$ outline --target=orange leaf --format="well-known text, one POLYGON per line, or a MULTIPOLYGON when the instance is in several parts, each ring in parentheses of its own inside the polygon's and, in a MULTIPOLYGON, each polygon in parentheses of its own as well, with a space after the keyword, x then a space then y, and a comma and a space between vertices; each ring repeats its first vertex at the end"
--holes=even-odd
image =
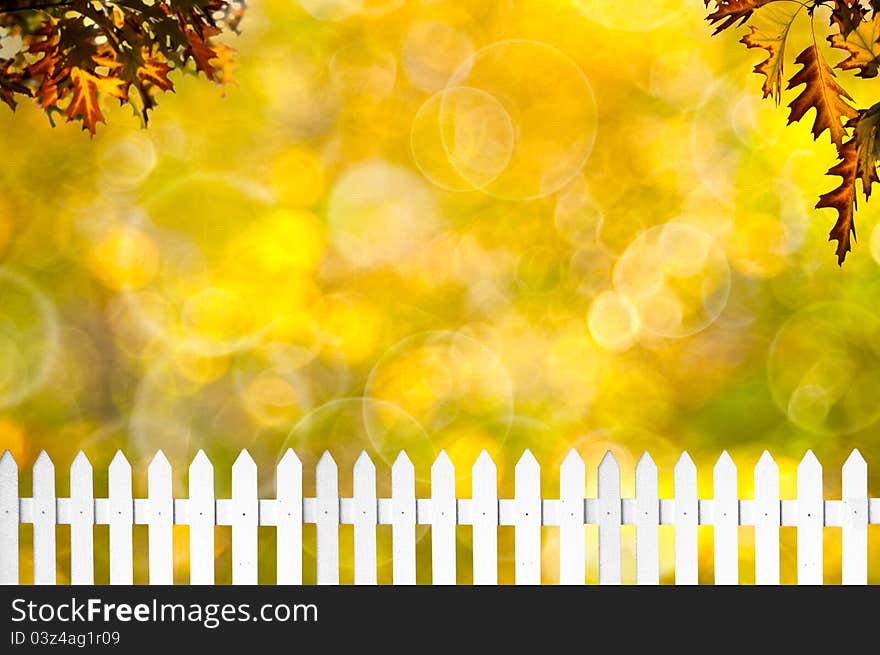
POLYGON ((814 138, 818 138, 825 130, 829 130, 831 141, 840 149, 843 145, 843 141, 847 134, 843 119, 855 118, 859 113, 846 101, 853 99, 834 79, 835 75, 818 49, 815 43, 807 47, 794 61, 802 66, 801 70, 790 79, 787 90, 802 85, 806 86, 789 106, 791 110, 788 121, 789 124, 801 120, 809 109, 816 109, 812 131, 814 138))
POLYGON ((97 122, 106 122, 99 106, 100 97, 104 95, 124 100, 127 96, 125 89, 126 85, 124 81, 116 77, 110 76, 99 76, 77 67, 72 67, 70 74, 71 81, 73 88, 73 95, 66 111, 67 120, 70 121, 80 117, 84 128, 94 136, 97 122))
POLYGON ((153 52, 149 53, 145 47, 144 52, 143 65, 139 67, 136 73, 138 80, 142 83, 148 83, 164 91, 168 91, 173 90, 173 84, 169 78, 168 75, 172 68, 158 52, 154 46, 153 52))
POLYGON ((204 28, 204 37, 191 28, 187 27, 186 32, 186 36, 189 44, 187 50, 187 55, 192 58, 198 71, 204 72, 209 80, 213 81, 217 81, 217 70, 210 62, 216 59, 218 55, 216 51, 209 42, 209 37, 220 32, 215 28, 204 28))

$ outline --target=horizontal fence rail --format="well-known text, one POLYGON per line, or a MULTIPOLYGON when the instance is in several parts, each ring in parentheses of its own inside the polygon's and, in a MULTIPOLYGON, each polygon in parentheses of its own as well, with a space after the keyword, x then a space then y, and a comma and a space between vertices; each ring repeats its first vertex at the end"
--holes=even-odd
POLYGON ((232 498, 215 498, 213 464, 200 450, 189 467, 189 498, 172 498, 172 467, 160 450, 148 467, 148 498, 132 498, 132 467, 120 451, 108 466, 108 498, 94 498, 92 465, 81 451, 70 466, 70 498, 56 497, 54 464, 44 451, 33 464, 33 497, 19 497, 18 466, 8 450, 0 459, 0 584, 19 584, 19 525, 32 523, 34 584, 56 584, 56 525, 70 525, 71 584, 94 584, 94 525, 109 525, 110 584, 133 583, 133 525, 148 525, 149 584, 173 583, 173 525, 190 527, 190 584, 214 584, 214 526, 232 526, 232 584, 257 584, 257 526, 276 526, 278 584, 302 584, 302 524, 316 524, 316 577, 318 584, 339 584, 339 525, 354 525, 354 584, 377 583, 377 525, 392 525, 392 583, 416 584, 416 525, 430 525, 432 584, 456 584, 456 526, 472 526, 474 584, 498 583, 498 526, 514 526, 515 583, 541 583, 541 526, 559 527, 559 581, 563 584, 584 584, 587 558, 584 525, 598 525, 598 568, 600 585, 621 583, 621 525, 636 526, 636 583, 659 584, 659 525, 674 525, 675 584, 698 583, 698 525, 714 525, 714 571, 716 584, 738 584, 738 526, 754 526, 756 584, 780 583, 780 526, 797 527, 797 583, 823 584, 823 528, 840 527, 843 584, 868 583, 868 524, 880 524, 880 499, 868 498, 866 461, 854 450, 842 468, 842 500, 824 500, 822 466, 810 451, 797 468, 797 500, 780 499, 778 466, 766 451, 754 469, 754 499, 738 498, 736 465, 725 451, 713 469, 714 499, 698 499, 696 466, 685 452, 674 466, 674 499, 659 499, 657 466, 645 452, 635 470, 635 498, 621 498, 619 465, 609 451, 597 468, 597 498, 585 496, 586 468, 581 456, 572 449, 559 468, 559 499, 541 498, 539 464, 527 450, 514 468, 514 498, 498 498, 496 465, 484 450, 472 468, 472 498, 456 498, 454 465, 443 451, 431 467, 431 498, 416 498, 414 467, 404 452, 391 465, 392 498, 377 498, 375 464, 363 452, 353 467, 353 498, 339 497, 337 464, 326 451, 315 467, 315 498, 302 497, 302 462, 290 449, 276 466, 276 498, 258 498, 257 465, 245 450, 232 465, 232 498))

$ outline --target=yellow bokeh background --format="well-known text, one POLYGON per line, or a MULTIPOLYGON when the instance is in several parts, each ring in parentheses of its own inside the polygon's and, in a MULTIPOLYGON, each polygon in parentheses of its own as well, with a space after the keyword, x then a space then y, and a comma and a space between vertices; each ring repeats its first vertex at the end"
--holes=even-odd
MULTIPOLYGON (((759 54, 741 47, 732 32, 711 39, 702 1, 668 0, 641 7, 601 0, 255 0, 241 25, 234 85, 221 89, 191 75, 175 74, 176 93, 162 95, 145 131, 127 109, 106 106, 108 121, 91 140, 73 124, 51 125, 34 105, 0 109, 0 449, 10 449, 22 467, 22 492, 28 496, 31 465, 42 448, 56 461, 59 494, 67 494, 66 468, 81 447, 96 467, 96 495, 106 493, 106 465, 120 447, 134 465, 135 492, 144 495, 147 463, 160 447, 173 462, 175 493, 185 495, 187 462, 202 447, 216 464, 218 495, 230 493, 229 466, 243 447, 258 461, 264 498, 275 490, 271 472, 284 450, 293 446, 304 460, 306 494, 314 492, 313 463, 329 447, 340 465, 340 490, 351 493, 351 464, 366 449, 377 463, 380 492, 389 493, 389 465, 400 448, 412 455, 420 493, 426 493, 431 461, 444 448, 456 464, 460 494, 469 495, 471 464, 485 448, 497 462, 501 496, 512 496, 514 462, 529 447, 542 465, 545 498, 558 492, 558 465, 572 446, 588 461, 588 490, 595 494, 594 468, 608 449, 621 463, 624 496, 632 494, 634 462, 648 449, 659 465, 661 495, 672 496, 672 465, 685 448, 698 464, 701 496, 712 497, 711 467, 725 448, 737 461, 743 496, 751 494, 752 468, 766 447, 779 462, 783 497, 794 497, 796 465, 809 447, 825 465, 826 498, 840 498, 840 466, 854 447, 869 461, 871 496, 880 496, 880 407, 873 395, 880 385, 880 228, 876 203, 860 203, 855 250, 840 269, 827 238, 834 212, 812 209, 818 195, 838 183, 823 175, 835 157, 826 136, 813 143, 807 121, 786 128, 787 109, 760 99, 759 54)), ((827 529, 826 579, 840 581, 840 529, 827 529)), ((260 581, 274 581, 273 532, 260 529, 260 581)), ((558 530, 544 529, 544 579, 556 580, 558 530)), ((877 101, 876 83, 840 76, 861 107, 877 101)), ((187 581, 187 530, 175 530, 176 580, 187 581)), ((796 581, 794 538, 784 528, 782 581, 796 581)), ((512 531, 502 528, 501 582, 513 580, 512 531)), ((701 580, 711 582, 712 528, 701 528, 701 580)), ((430 581, 430 530, 419 531, 419 581, 430 581)), ((218 532, 218 581, 230 579, 229 534, 218 532)), ((742 528, 742 579, 754 580, 751 528, 742 528)), ((672 581, 672 528, 661 533, 663 580, 672 581)), ((98 582, 107 580, 106 529, 96 528, 98 582)), ((352 581, 351 529, 342 530, 342 582, 352 581)), ((136 582, 146 582, 145 533, 137 527, 136 582)), ((880 583, 880 536, 872 525, 870 578, 880 583)), ((63 530, 59 529, 59 581, 70 573, 63 530)), ((29 529, 22 528, 23 581, 29 581, 29 529)), ((469 530, 461 529, 460 562, 468 562, 469 530)), ((314 580, 313 546, 306 546, 306 581, 314 580)), ((811 25, 803 16, 791 39, 806 39, 811 25)), ((633 552, 634 532, 624 528, 624 555, 633 552)), ((390 562, 381 556, 380 581, 390 581, 390 562)), ((816 30, 827 30, 827 20, 817 11, 816 30)), ((631 556, 623 579, 635 579, 631 556)), ((391 540, 380 528, 380 552, 391 540)))

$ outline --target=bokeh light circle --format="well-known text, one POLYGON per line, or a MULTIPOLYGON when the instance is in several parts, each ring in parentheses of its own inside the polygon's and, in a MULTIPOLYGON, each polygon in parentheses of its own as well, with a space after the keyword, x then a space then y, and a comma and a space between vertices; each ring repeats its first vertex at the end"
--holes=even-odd
POLYGON ((686 223, 673 221, 662 225, 652 227, 635 238, 616 263, 613 275, 615 289, 632 303, 645 330, 662 337, 679 338, 700 332, 714 322, 722 312, 729 298, 731 279, 730 269, 725 253, 712 236, 698 227, 686 223))
POLYGON ((456 443, 471 440, 501 443, 506 438, 513 415, 513 388, 509 373, 494 352, 472 337, 454 331, 433 331, 408 336, 383 354, 371 371, 365 387, 365 395, 371 399, 395 404, 425 428, 438 448, 452 448, 456 443))
POLYGON ((841 302, 824 302, 812 305, 791 316, 776 334, 768 354, 768 381, 774 400, 790 421, 800 428, 817 434, 836 435, 852 433, 874 424, 880 416, 880 405, 876 401, 876 389, 880 387, 880 319, 872 312, 858 305, 841 302))
POLYGON ((591 336, 602 347, 607 350, 617 352, 626 350, 634 344, 639 328, 639 320, 637 312, 628 298, 611 290, 602 293, 593 301, 588 314, 588 325, 591 336))
POLYGON ((651 31, 668 24, 680 18, 687 6, 686 0, 653 0, 648 3, 642 3, 637 8, 631 3, 618 1, 600 0, 574 0, 575 6, 589 19, 609 29, 628 31, 651 31))
POLYGON ((316 407, 298 420, 287 436, 280 455, 288 448, 293 448, 301 456, 315 463, 325 449, 329 449, 340 470, 350 470, 361 453, 366 451, 377 467, 390 467, 400 452, 405 450, 415 468, 416 480, 429 480, 430 467, 439 451, 418 421, 394 403, 367 397, 350 397, 331 400, 316 407))
POLYGON ((332 244, 345 259, 356 266, 368 267, 392 264, 397 265, 414 255, 413 244, 425 243, 441 221, 435 198, 431 190, 417 174, 403 167, 380 160, 371 160, 354 166, 340 176, 333 188, 327 205, 327 220, 332 244))
MULTIPOLYGON (((481 49, 463 63, 449 81, 447 88, 465 86, 484 90, 500 102, 511 118, 516 136, 515 147, 510 163, 501 175, 483 188, 485 192, 496 197, 511 200, 522 200, 543 197, 561 189, 581 170, 593 149, 597 128, 597 108, 592 88, 585 74, 572 59, 553 46, 536 41, 515 39, 496 42, 481 49)), ((445 142, 452 166, 475 187, 479 187, 482 180, 472 178, 465 161, 458 161, 453 144, 445 142)), ((441 124, 447 122, 446 114, 456 106, 445 98, 441 105, 441 124)))
POLYGON ((401 53, 401 65, 407 77, 416 88, 428 92, 435 92, 444 88, 450 78, 473 53, 473 46, 467 34, 449 24, 433 21, 419 21, 410 26, 404 38, 401 53))
POLYGON ((438 187, 452 191, 465 191, 483 188, 492 182, 506 169, 513 155, 515 135, 510 116, 499 101, 484 91, 468 87, 452 87, 436 93, 426 100, 413 119, 410 138, 413 157, 421 173, 438 187))
POLYGON ((0 362, 0 409, 18 405, 37 391, 45 384, 57 359, 60 337, 57 312, 50 298, 26 278, 7 269, 0 269, 0 362))

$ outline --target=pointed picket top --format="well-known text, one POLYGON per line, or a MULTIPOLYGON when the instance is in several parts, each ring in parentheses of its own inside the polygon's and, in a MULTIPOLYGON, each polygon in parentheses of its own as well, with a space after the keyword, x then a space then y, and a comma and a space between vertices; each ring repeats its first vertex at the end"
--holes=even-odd
POLYGON ((486 449, 482 449, 473 466, 473 473, 482 472, 488 472, 495 473, 496 469, 495 464, 486 449))
POLYGON ((529 449, 525 449, 522 455, 515 466, 515 474, 521 471, 526 472, 533 470, 539 469, 539 464, 537 460, 529 449))
POLYGON ((161 475, 166 473, 170 473, 171 465, 169 461, 161 449, 156 452, 148 467, 148 477, 154 475, 161 475))
POLYGON ((79 450, 71 464, 71 475, 75 472, 91 470, 92 466, 88 458, 83 450, 79 450))
POLYGON ((768 450, 764 450, 755 467, 755 471, 756 475, 763 473, 764 474, 771 474, 775 473, 778 474, 778 466, 768 450))
POLYGON ((34 463, 34 470, 49 471, 54 471, 54 465, 51 459, 48 454, 45 450, 41 450, 41 451, 34 463))
POLYGON ((414 475, 414 467, 406 452, 401 450, 392 464, 391 471, 392 469, 392 479, 394 479, 395 475, 406 475, 412 472, 414 475))
POLYGON ((276 469, 279 475, 294 475, 301 474, 302 468, 302 462, 293 449, 288 448, 277 464, 276 469))
POLYGON ((131 471, 131 466, 124 454, 122 450, 117 450, 109 466, 109 471, 118 470, 122 471, 126 470, 131 471))
POLYGON ((858 449, 854 449, 844 464, 842 469, 843 475, 858 473, 867 472, 867 463, 858 449))
POLYGON ((193 459, 191 463, 191 467, 197 466, 202 468, 209 467, 214 467, 203 449, 199 449, 193 459))
POLYGON ((603 457, 598 467, 599 475, 619 473, 619 465, 612 452, 608 450, 603 457))
POLYGON ((648 451, 644 451, 637 464, 635 472, 637 480, 644 475, 656 475, 658 471, 657 465, 656 464, 648 451))
POLYGON ((247 449, 243 449, 234 462, 232 468, 233 474, 237 471, 245 471, 256 470, 257 466, 255 462, 247 449))
POLYGON ((375 465, 366 450, 362 450, 355 463, 353 468, 353 472, 355 476, 371 472, 375 472, 375 465))
POLYGON ((822 467, 821 463, 814 454, 812 450, 807 450, 798 466, 798 473, 807 472, 812 472, 817 471, 821 473, 822 467))
POLYGON ((567 471, 572 471, 584 468, 584 461, 576 449, 572 448, 563 460, 560 470, 562 474, 567 471))
POLYGON ((324 450, 316 465, 316 474, 323 471, 336 474, 337 469, 337 465, 329 450, 324 450))
POLYGON ((736 465, 727 450, 723 450, 717 461, 713 470, 716 475, 723 474, 732 475, 736 476, 737 470, 736 465))
POLYGON ((288 466, 295 466, 298 462, 301 467, 301 461, 294 450, 289 447, 279 461, 279 465, 288 466))
POLYGON ((9 467, 10 465, 17 468, 17 463, 13 455, 10 450, 6 449, 0 457, 0 470, 9 467))
POLYGON ((676 462, 673 469, 674 473, 696 471, 696 467, 692 459, 687 451, 683 451, 679 458, 676 462))

